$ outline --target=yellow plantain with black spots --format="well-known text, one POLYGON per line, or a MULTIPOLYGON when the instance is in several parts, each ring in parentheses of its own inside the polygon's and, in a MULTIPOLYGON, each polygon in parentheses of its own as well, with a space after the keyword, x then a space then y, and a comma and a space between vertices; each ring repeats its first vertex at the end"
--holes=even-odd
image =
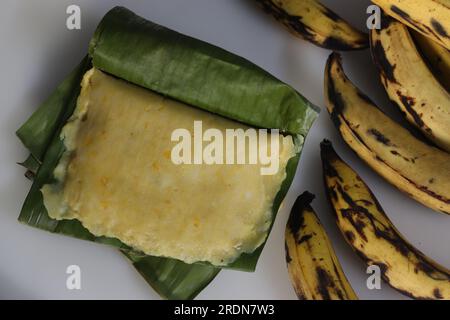
POLYGON ((428 63, 433 71, 433 73, 436 77, 446 89, 448 91, 450 91, 450 51, 436 42, 421 34, 411 29, 414 40, 420 51, 425 58, 428 63))
POLYGON ((435 210, 445 213, 450 215, 450 154, 427 144, 417 139, 407 130, 384 114, 379 108, 346 77, 342 67, 340 55, 333 53, 328 59, 325 72, 325 99, 328 110, 335 125, 348 145, 373 169, 389 182, 417 201, 435 210))
POLYGON ((379 71, 381 80, 390 98, 401 110, 409 122, 421 130, 429 140, 446 151, 450 151, 450 94, 435 77, 416 47, 407 27, 401 23, 385 15, 381 30, 373 29, 370 37, 372 57, 379 71))
POLYGON ((383 9, 388 14, 401 22, 414 29, 450 50, 450 0, 371 0, 377 5, 383 9))
POLYGON ((387 216, 372 192, 357 173, 351 168, 337 155, 329 141, 324 141, 321 145, 321 153, 325 187, 327 195, 334 211, 337 224, 345 239, 357 254, 369 265, 377 265, 380 269, 382 277, 393 288, 410 297, 418 299, 450 299, 450 271, 427 257, 408 242, 398 231, 387 216))
POLYGON ((306 300, 357 300, 358 298, 349 283, 344 273, 332 246, 325 230, 320 222, 311 205, 314 195, 308 192, 305 192, 298 197, 291 211, 289 219, 286 227, 285 238, 286 260, 290 277, 296 293, 299 299, 306 300))
POLYGON ((266 13, 270 14, 278 21, 287 27, 290 32, 321 47, 333 50, 340 51, 364 49, 368 47, 368 35, 356 29, 335 13, 316 0, 256 0, 262 7, 266 13))

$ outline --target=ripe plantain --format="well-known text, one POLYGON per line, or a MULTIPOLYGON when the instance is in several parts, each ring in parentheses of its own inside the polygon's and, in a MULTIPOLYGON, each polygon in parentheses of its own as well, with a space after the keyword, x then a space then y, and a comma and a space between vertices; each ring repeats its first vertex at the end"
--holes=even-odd
POLYGON ((423 56, 424 56, 433 71, 434 74, 445 88, 448 91, 450 91, 450 51, 445 48, 427 37, 413 30, 411 30, 414 39, 423 56))
POLYGON ((446 151, 450 151, 450 94, 434 76, 414 44, 414 41, 405 25, 388 17, 384 17, 383 26, 380 30, 375 29, 371 30, 371 50, 374 62, 378 68, 382 82, 390 98, 401 110, 405 114, 408 121, 420 129, 428 139, 446 151))
POLYGON ((373 194, 358 174, 352 169, 337 155, 329 141, 324 141, 321 145, 321 153, 326 193, 334 210, 337 224, 347 242, 362 259, 369 265, 379 265, 382 277, 393 288, 413 298, 422 299, 450 299, 450 270, 439 265, 415 248, 402 236, 389 219, 373 194))
POLYGON ((386 13, 445 47, 450 50, 450 0, 371 0, 377 5, 383 9, 386 13))
POLYGON ((316 0, 255 0, 261 5, 265 12, 269 13, 278 21, 287 27, 290 32, 321 47, 339 51, 364 49, 368 47, 368 35, 358 30, 353 27, 332 11, 316 0))
POLYGON ((311 193, 306 192, 298 197, 292 209, 286 228, 285 237, 286 259, 288 269, 294 288, 299 299, 306 300, 356 300, 358 299, 347 279, 337 258, 325 230, 317 217, 310 204, 315 197, 311 193))
POLYGON ((364 161, 389 182, 417 201, 435 210, 450 214, 450 154, 428 145, 417 139, 407 130, 395 122, 378 109, 370 99, 349 81, 343 71, 340 56, 334 52, 328 59, 325 74, 325 98, 328 110, 334 123, 347 143, 364 161))

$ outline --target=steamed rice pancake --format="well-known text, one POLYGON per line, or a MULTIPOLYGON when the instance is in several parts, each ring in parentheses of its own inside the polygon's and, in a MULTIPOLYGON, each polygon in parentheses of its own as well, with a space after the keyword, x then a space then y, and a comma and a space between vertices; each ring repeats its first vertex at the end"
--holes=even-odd
POLYGON ((73 115, 63 129, 61 135, 67 150, 54 171, 54 176, 59 182, 42 187, 45 205, 50 217, 58 220, 67 219, 77 219, 94 235, 116 238, 133 248, 149 255, 175 258, 188 263, 206 261, 216 265, 225 265, 233 261, 243 252, 250 253, 263 243, 267 235, 272 215, 272 203, 286 175, 285 169, 287 162, 295 153, 292 137, 280 137, 280 162, 278 172, 274 175, 260 175, 261 164, 225 165, 175 165, 171 159, 171 152, 176 142, 170 141, 174 129, 185 128, 192 132, 195 121, 202 120, 204 129, 215 128, 223 132, 228 128, 248 128, 241 124, 169 99, 145 89, 115 78, 93 68, 86 73, 82 82, 82 89, 73 115))

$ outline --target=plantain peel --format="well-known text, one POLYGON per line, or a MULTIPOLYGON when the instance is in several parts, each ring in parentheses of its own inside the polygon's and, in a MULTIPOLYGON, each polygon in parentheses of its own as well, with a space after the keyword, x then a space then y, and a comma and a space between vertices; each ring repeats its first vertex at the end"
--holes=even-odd
POLYGON ((348 145, 373 169, 389 182, 417 201, 435 210, 445 213, 450 215, 450 155, 417 139, 407 130, 388 117, 363 93, 347 78, 343 70, 340 56, 334 52, 328 59, 325 72, 325 97, 327 108, 335 125, 348 145))
POLYGON ((290 277, 296 293, 299 299, 306 300, 356 300, 358 299, 343 271, 326 232, 310 204, 315 197, 311 193, 306 192, 298 197, 291 211, 285 233, 285 240, 286 260, 290 277))
POLYGON ((388 17, 383 17, 383 27, 379 30, 375 29, 371 31, 371 50, 374 61, 378 68, 381 80, 390 98, 404 114, 409 122, 421 130, 428 139, 446 151, 450 152, 450 94, 440 83, 429 68, 416 47, 413 39, 406 26, 388 17))
POLYGON ((450 0, 373 0, 371 1, 382 8, 384 12, 417 31, 450 50, 450 0))
POLYGON ((205 262, 220 266, 229 264, 242 254, 252 252, 264 242, 272 221, 272 203, 286 175, 286 163, 296 153, 291 136, 280 136, 279 170, 273 175, 260 175, 261 164, 211 165, 174 164, 171 158, 171 150, 175 143, 171 142, 171 135, 176 129, 183 128, 191 132, 195 121, 201 120, 205 129, 210 128, 221 130, 246 127, 241 124, 183 104, 113 77, 94 68, 87 72, 82 82, 82 90, 74 113, 61 132, 66 150, 54 172, 57 182, 43 186, 44 203, 50 217, 58 220, 77 219, 94 235, 117 238, 129 246, 148 255, 174 258, 188 263, 205 262))
POLYGON ((335 13, 316 0, 255 0, 261 5, 265 12, 271 15, 278 21, 284 25, 293 34, 324 48, 340 51, 364 49, 369 46, 368 39, 368 35, 356 29, 335 13))
POLYGON ((373 194, 358 174, 353 170, 337 155, 329 141, 324 141, 321 145, 321 155, 323 166, 323 172, 326 192, 334 211, 337 224, 345 239, 357 254, 369 265, 377 265, 380 269, 383 279, 391 286, 407 296, 418 299, 450 299, 450 271, 432 260, 415 248, 402 236, 389 219, 373 194))

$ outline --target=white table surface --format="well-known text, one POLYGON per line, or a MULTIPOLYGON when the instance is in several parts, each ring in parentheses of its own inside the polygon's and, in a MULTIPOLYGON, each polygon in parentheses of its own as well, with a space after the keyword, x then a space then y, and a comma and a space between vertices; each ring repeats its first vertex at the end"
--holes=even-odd
MULTIPOLYGON (((16 219, 31 183, 23 177, 24 170, 15 163, 25 159, 27 153, 13 133, 76 64, 86 52, 88 42, 101 17, 116 4, 124 5, 148 19, 160 24, 219 46, 244 57, 259 65, 298 90, 314 103, 322 108, 322 113, 309 134, 296 178, 276 221, 255 273, 224 271, 199 295, 199 299, 296 299, 288 277, 284 256, 284 229, 290 207, 298 194, 307 189, 317 195, 314 206, 329 234, 348 278, 361 299, 403 299, 404 297, 383 283, 381 290, 367 290, 365 266, 346 244, 336 227, 324 195, 318 143, 324 138, 331 139, 339 153, 357 170, 370 186, 397 227, 416 247, 443 265, 450 267, 450 218, 426 208, 405 196, 374 173, 346 146, 333 126, 324 107, 323 89, 323 74, 325 62, 329 52, 292 36, 255 6, 250 0, 146 0, 120 1, 97 0, 3 0, 0 15, 0 39, 2 44, 0 62, 0 166, 0 299, 159 299, 158 295, 149 287, 122 255, 112 248, 63 236, 51 234, 19 224, 16 219), (66 7, 71 4, 80 5, 82 12, 82 29, 73 31, 66 30, 66 7), (66 267, 72 264, 80 265, 82 274, 82 289, 70 291, 66 289, 66 267)), ((389 103, 378 79, 368 51, 345 53, 344 63, 352 79, 393 116, 398 117, 398 113, 389 103)), ((324 2, 359 27, 364 28, 368 1, 354 0, 329 0, 324 2)))

